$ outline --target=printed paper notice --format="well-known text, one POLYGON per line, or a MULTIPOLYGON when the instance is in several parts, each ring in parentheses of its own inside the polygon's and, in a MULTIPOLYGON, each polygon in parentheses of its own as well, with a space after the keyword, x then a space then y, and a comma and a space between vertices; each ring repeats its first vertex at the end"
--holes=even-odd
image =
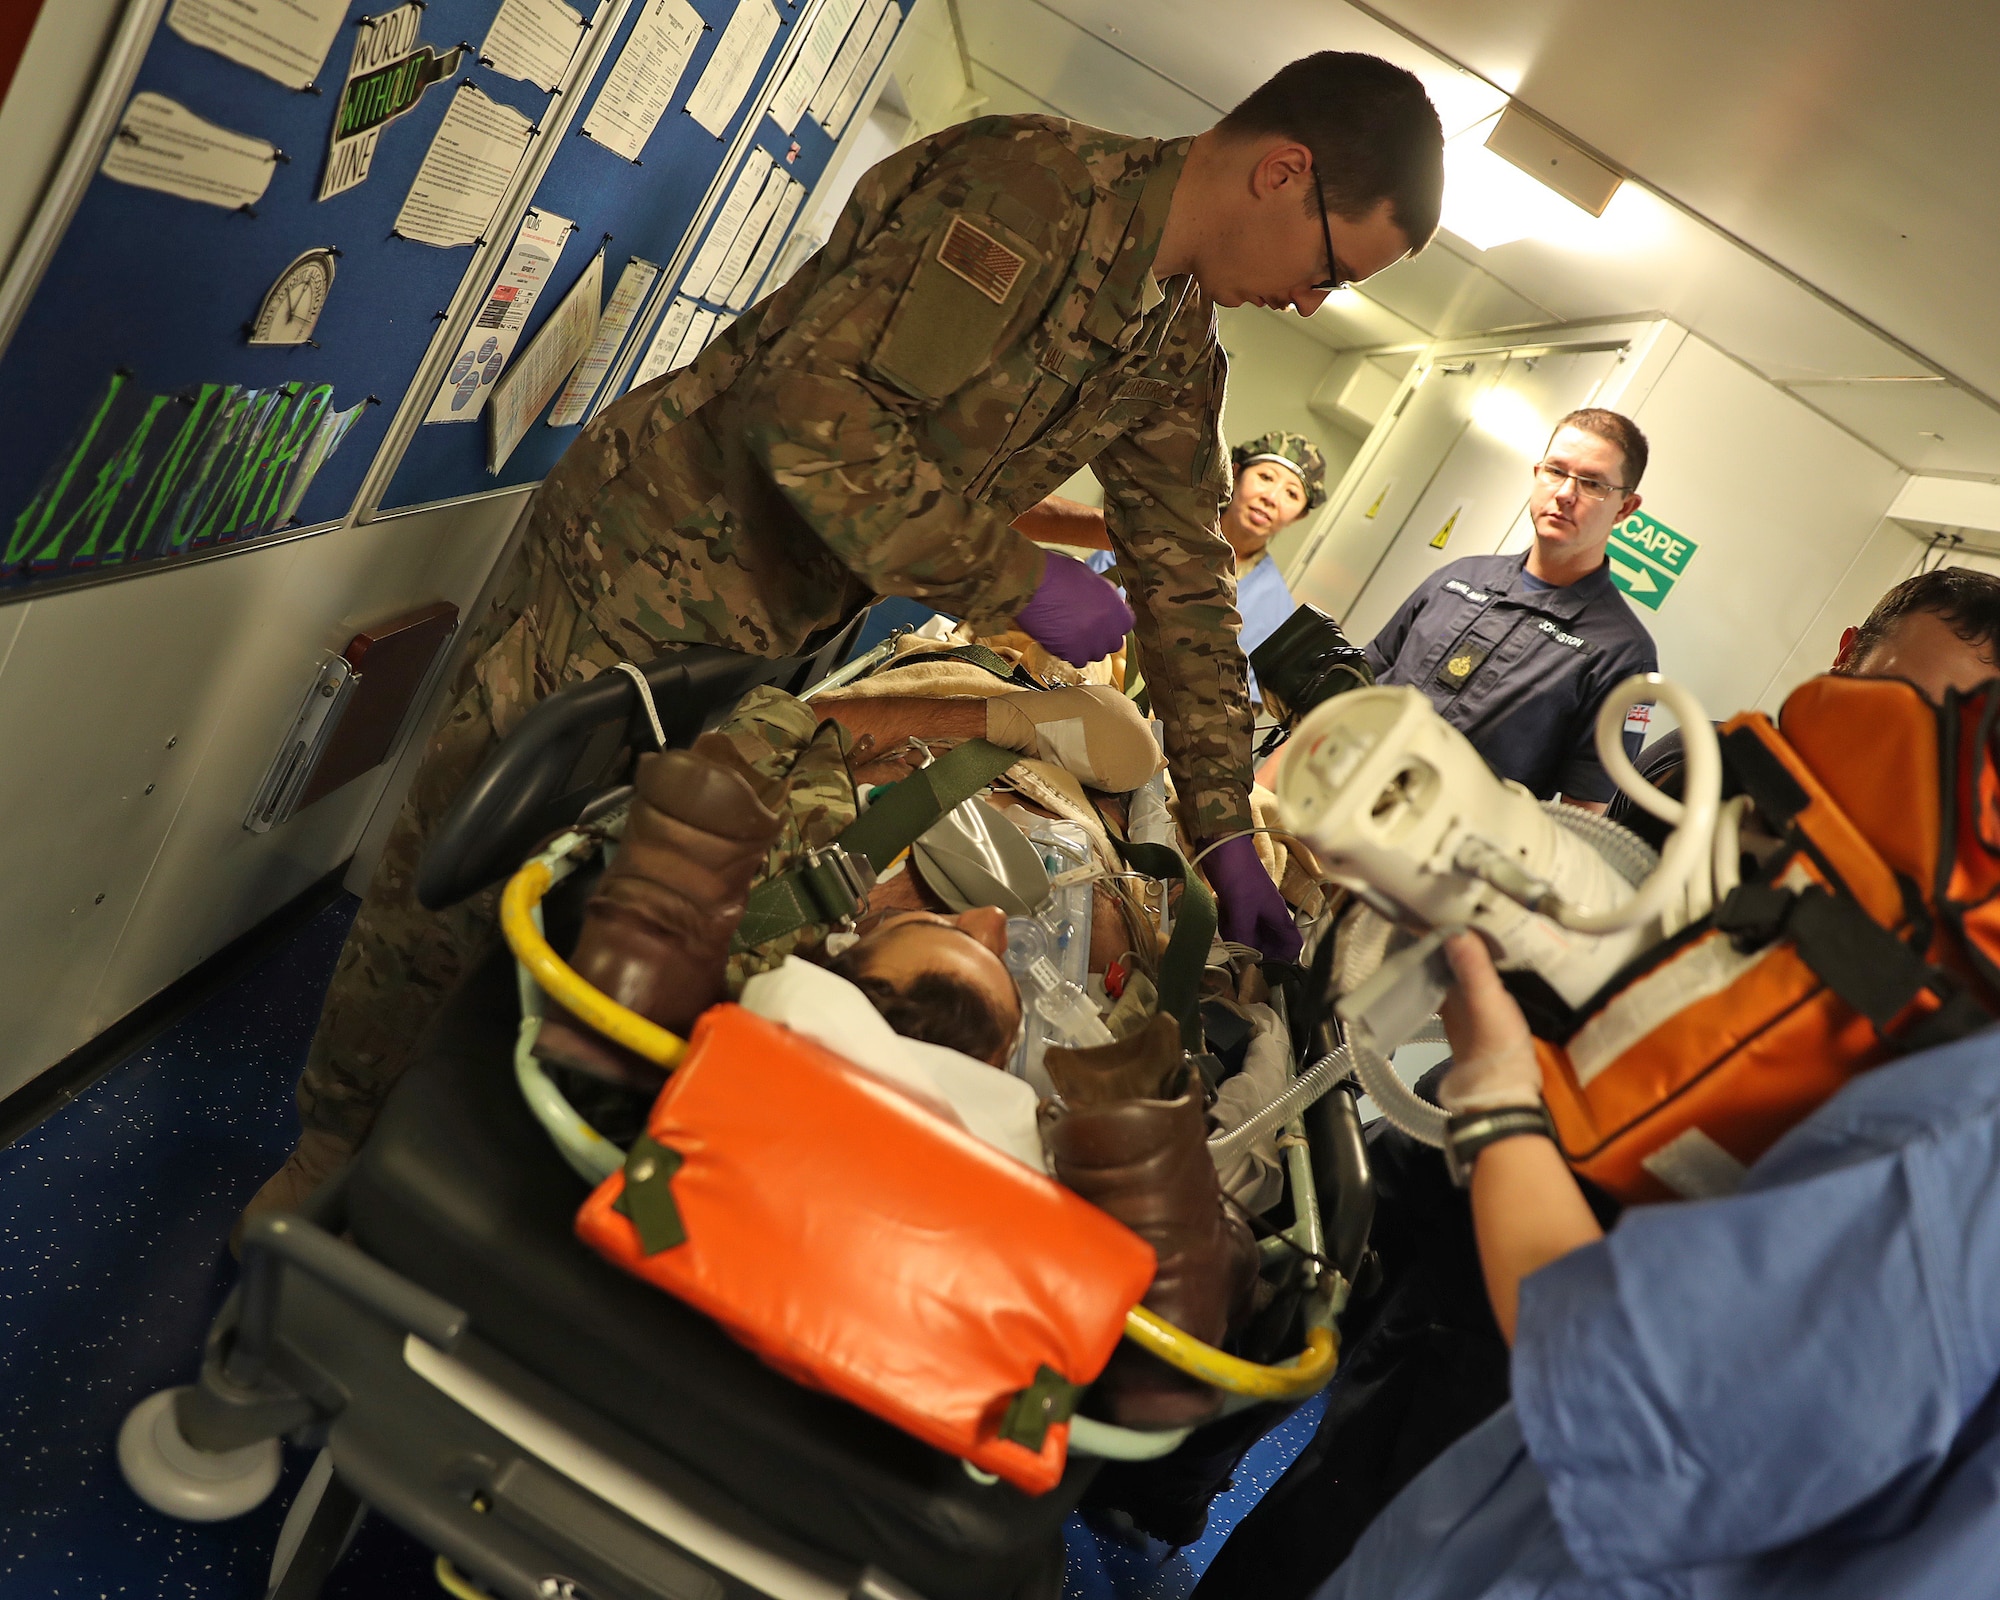
POLYGON ((769 0, 740 0, 689 100, 687 110, 701 126, 720 139, 760 71, 765 53, 780 24, 780 16, 769 0))
POLYGON ((426 423, 461 422, 477 419, 517 342, 526 319, 552 274, 574 225, 565 219, 531 208, 525 216, 507 259, 465 335, 425 419, 426 423))
POLYGON ((552 92, 557 87, 584 33, 581 14, 561 0, 504 0, 480 50, 480 63, 501 74, 552 92))
POLYGON ((663 318, 646 353, 632 381, 631 388, 637 388, 672 370, 675 356, 697 309, 692 299, 677 297, 663 318))
POLYGON ((897 5, 890 0, 877 23, 874 32, 834 106, 824 127, 829 134, 838 138, 858 106, 862 96, 873 81, 900 27, 902 15, 897 5))
POLYGON ((699 298, 709 298, 713 279, 740 232, 763 187, 766 175, 773 165, 772 157, 760 148, 753 148, 695 257, 681 285, 681 292, 699 298))
POLYGON ((788 136, 795 130, 798 121, 832 64, 861 0, 826 0, 814 21, 799 55, 795 58, 769 108, 769 114, 788 136))
POLYGON ((721 261, 704 297, 714 304, 726 303, 775 214, 790 184, 784 169, 775 165, 768 174, 762 189, 721 261))
POLYGON ((832 65, 813 94, 809 109, 814 119, 824 127, 830 119, 832 108, 866 48, 888 0, 867 0, 859 16, 848 33, 832 65))
POLYGON ((526 150, 533 131, 527 118, 468 84, 458 89, 392 227, 398 235, 441 248, 475 244, 482 238, 505 191, 526 150))
POLYGON ((121 182, 232 210, 255 203, 264 193, 275 167, 276 148, 265 140, 239 135, 207 122, 173 100, 149 91, 134 96, 112 140, 102 167, 103 175, 121 182))
POLYGON ((538 415, 591 346, 599 324, 605 255, 601 249, 592 259, 578 281, 495 388, 487 415, 489 429, 488 472, 497 474, 538 415))
POLYGON ((551 427, 569 426, 579 422, 624 341, 641 304, 659 273, 657 265, 635 257, 628 261, 598 324, 596 335, 581 362, 576 365, 547 420, 551 427))
POLYGON ((778 207, 753 255, 725 302, 732 311, 739 311, 747 305, 763 280, 778 249, 782 246, 806 192, 802 185, 788 180, 778 207))
POLYGON ((717 313, 707 310, 698 310, 691 319, 671 362, 668 371, 677 370, 691 363, 705 346, 717 320, 717 313))
POLYGON ((703 29, 700 16, 686 0, 649 0, 583 125, 584 134, 628 160, 636 162, 672 98, 703 29))
POLYGON ((347 10, 347 0, 175 0, 166 23, 181 38, 259 72, 292 89, 301 91, 313 83, 347 10))

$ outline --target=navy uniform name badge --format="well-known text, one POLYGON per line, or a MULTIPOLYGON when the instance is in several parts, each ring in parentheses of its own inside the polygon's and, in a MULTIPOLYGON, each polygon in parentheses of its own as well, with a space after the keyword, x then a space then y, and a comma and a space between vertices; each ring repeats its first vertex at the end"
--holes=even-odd
POLYGON ((1434 680, 1442 688, 1454 692, 1462 688, 1475 673, 1490 653, 1492 645, 1465 642, 1453 647, 1447 655, 1434 680))

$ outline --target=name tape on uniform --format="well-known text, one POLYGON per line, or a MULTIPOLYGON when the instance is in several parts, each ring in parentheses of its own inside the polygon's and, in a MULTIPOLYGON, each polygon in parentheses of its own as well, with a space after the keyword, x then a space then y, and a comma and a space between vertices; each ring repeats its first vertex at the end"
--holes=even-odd
POLYGON ((1696 543, 1640 511, 1614 525, 1606 548, 1614 585, 1629 599, 1658 611, 1699 548, 1696 543))

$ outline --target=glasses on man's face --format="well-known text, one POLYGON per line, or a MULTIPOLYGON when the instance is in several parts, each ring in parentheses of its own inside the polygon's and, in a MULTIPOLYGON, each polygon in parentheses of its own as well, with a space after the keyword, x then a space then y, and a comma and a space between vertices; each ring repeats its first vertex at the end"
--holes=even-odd
POLYGON ((1331 293, 1346 286, 1352 279, 1352 275, 1339 264, 1331 239, 1330 224, 1323 191, 1314 172, 1312 181, 1321 219, 1329 278, 1310 286, 1314 292, 1331 293))
POLYGON ((1568 471, 1545 459, 1534 466, 1533 473, 1537 484, 1553 492, 1559 492, 1566 482, 1574 482, 1580 497, 1589 501, 1602 501, 1615 494, 1620 496, 1626 492, 1624 487, 1593 477, 1568 471))

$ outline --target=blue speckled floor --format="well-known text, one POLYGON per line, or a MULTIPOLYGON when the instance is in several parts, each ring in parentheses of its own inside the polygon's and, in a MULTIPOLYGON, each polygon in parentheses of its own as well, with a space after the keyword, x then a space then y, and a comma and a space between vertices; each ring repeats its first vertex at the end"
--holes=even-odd
POLYGON ((1216 1555, 1227 1535, 1300 1454, 1317 1428, 1325 1407, 1324 1393, 1311 1399, 1256 1443, 1233 1472, 1232 1487, 1213 1502, 1203 1539, 1177 1552, 1152 1539, 1139 1546, 1097 1534, 1074 1515, 1065 1528, 1067 1547, 1064 1600, 1184 1600, 1216 1555))
MULTIPOLYGON (((139 1504, 120 1479, 111 1451, 119 1422, 140 1398, 195 1376, 202 1337, 235 1275, 223 1243, 241 1205, 288 1152, 296 1131, 290 1096, 354 902, 347 899, 324 912, 249 973, 0 1154, 0 1593, 8 1600, 255 1600, 262 1595, 279 1525, 310 1460, 294 1451, 278 1492, 253 1514, 224 1524, 179 1524, 139 1504)), ((1182 1600, 1227 1534, 1304 1446, 1319 1418, 1317 1400, 1256 1445, 1213 1510, 1205 1539, 1179 1552, 1103 1539, 1072 1517, 1065 1600, 1182 1600)), ((412 1600, 437 1596, 428 1553, 379 1517, 371 1517, 326 1592, 327 1600, 412 1600)))
MULTIPOLYGON (((354 901, 344 900, 318 917, 254 970, 0 1154, 0 1593, 9 1599, 252 1600, 263 1595, 277 1529, 310 1460, 295 1452, 279 1491, 255 1513, 227 1524, 179 1524, 139 1504, 120 1479, 111 1450, 119 1422, 139 1398, 195 1376, 201 1340, 235 1273, 223 1245, 239 1207, 285 1156, 296 1133, 290 1095, 354 901)), ((437 1596, 427 1553, 380 1519, 371 1517, 327 1594, 329 1600, 401 1600, 437 1596)))

